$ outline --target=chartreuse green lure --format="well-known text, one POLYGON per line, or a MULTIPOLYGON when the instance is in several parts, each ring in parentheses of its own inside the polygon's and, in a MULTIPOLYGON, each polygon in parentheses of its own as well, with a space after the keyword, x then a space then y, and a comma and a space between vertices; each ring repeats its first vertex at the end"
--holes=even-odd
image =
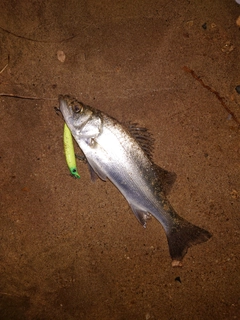
POLYGON ((73 176, 76 178, 80 178, 80 176, 77 171, 76 164, 76 160, 74 151, 72 135, 71 132, 65 122, 64 127, 64 132, 63 136, 64 148, 65 156, 67 164, 72 176, 73 176))

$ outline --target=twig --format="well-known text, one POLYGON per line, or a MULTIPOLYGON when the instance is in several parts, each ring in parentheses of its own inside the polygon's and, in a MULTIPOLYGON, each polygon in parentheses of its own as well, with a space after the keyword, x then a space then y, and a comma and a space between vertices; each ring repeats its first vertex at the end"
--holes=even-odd
POLYGON ((7 63, 0 72, 0 74, 6 69, 9 63, 10 57, 8 54, 8 62, 7 63))
POLYGON ((9 63, 7 63, 0 72, 0 74, 7 68, 8 64, 9 63))
MULTIPOLYGON (((43 43, 60 43, 65 42, 71 40, 79 35, 80 35, 80 33, 76 34, 64 39, 60 40, 40 40, 26 37, 19 35, 16 34, 1 27, 0 28, 1 30, 15 37, 29 41, 43 43)), ((94 24, 92 23, 83 28, 82 30, 86 29, 90 26, 94 24)))
POLYGON ((2 292, 0 292, 1 295, 13 296, 20 297, 21 297, 21 296, 17 294, 13 294, 2 292))
POLYGON ((24 96, 13 94, 4 93, 0 93, 0 96, 9 97, 21 99, 34 100, 43 100, 56 101, 59 99, 55 98, 50 98, 38 97, 24 96))
POLYGON ((240 128, 240 122, 235 115, 229 108, 224 101, 224 98, 220 96, 220 94, 215 90, 209 86, 205 84, 201 78, 191 69, 184 65, 183 70, 186 72, 191 74, 193 78, 199 82, 202 86, 215 95, 220 102, 221 104, 224 108, 232 117, 232 118, 238 125, 240 128))

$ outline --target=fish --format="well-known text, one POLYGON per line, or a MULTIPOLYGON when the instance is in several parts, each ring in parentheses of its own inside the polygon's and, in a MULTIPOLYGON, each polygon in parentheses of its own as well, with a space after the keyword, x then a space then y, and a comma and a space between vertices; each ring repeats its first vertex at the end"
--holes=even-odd
POLYGON ((89 166, 92 182, 99 178, 104 181, 110 180, 122 194, 127 201, 134 214, 143 227, 146 228, 147 221, 152 215, 161 224, 166 234, 170 256, 172 260, 172 267, 182 266, 182 261, 189 248, 194 245, 205 242, 212 237, 210 232, 189 222, 178 214, 171 205, 167 196, 176 178, 176 174, 167 171, 154 163, 152 159, 153 155, 153 146, 154 140, 152 134, 145 128, 140 126, 136 123, 121 123, 114 118, 97 109, 91 107, 68 95, 59 95, 59 108, 66 123, 78 145, 82 151, 89 166))

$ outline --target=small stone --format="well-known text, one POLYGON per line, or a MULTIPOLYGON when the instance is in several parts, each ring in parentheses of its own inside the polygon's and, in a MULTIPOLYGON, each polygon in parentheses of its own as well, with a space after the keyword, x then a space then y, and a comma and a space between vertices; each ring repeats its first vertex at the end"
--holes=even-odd
POLYGON ((182 267, 182 265, 181 261, 176 260, 172 260, 172 267, 182 267))
POLYGON ((187 21, 187 23, 186 23, 188 27, 192 27, 194 23, 193 20, 189 20, 191 21, 187 21))
POLYGON ((234 46, 230 41, 227 41, 221 49, 221 51, 228 54, 229 53, 233 51, 235 47, 234 46))
POLYGON ((181 280, 179 276, 175 278, 175 281, 179 281, 177 282, 181 283, 181 280))
POLYGON ((232 189, 231 193, 230 193, 232 198, 234 199, 238 199, 239 197, 238 191, 234 189, 232 189))
POLYGON ((239 95, 240 93, 240 85, 237 85, 235 88, 236 91, 239 95))
POLYGON ((240 28, 240 16, 239 16, 236 21, 237 26, 239 26, 240 28))
POLYGON ((66 57, 65 53, 63 51, 59 50, 58 52, 57 50, 57 59, 61 62, 63 63, 65 61, 66 57))

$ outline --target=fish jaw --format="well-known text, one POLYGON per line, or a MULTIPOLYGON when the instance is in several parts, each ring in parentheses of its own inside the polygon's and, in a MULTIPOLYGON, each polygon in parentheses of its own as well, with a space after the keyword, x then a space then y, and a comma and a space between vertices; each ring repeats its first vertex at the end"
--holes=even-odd
POLYGON ((59 98, 59 108, 65 121, 68 124, 66 125, 70 124, 71 120, 73 117, 73 111, 72 109, 67 102, 67 100, 63 98, 65 98, 65 96, 60 95, 59 98))

